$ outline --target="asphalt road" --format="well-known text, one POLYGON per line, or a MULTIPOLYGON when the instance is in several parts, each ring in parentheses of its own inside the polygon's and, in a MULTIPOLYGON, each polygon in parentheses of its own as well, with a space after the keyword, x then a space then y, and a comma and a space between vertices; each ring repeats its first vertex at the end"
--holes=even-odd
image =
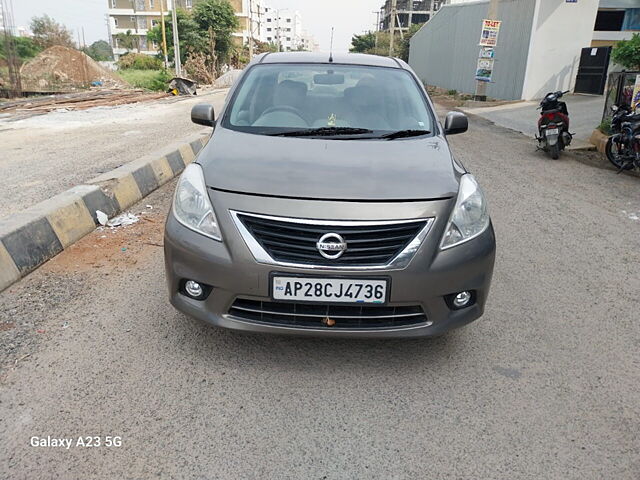
POLYGON ((133 209, 149 219, 117 231, 97 231, 0 295, 2 353, 0 395, 0 477, 13 479, 164 478, 235 479, 484 479, 637 480, 640 476, 640 244, 640 190, 637 178, 587 166, 568 156, 552 162, 520 135, 474 118, 469 133, 450 138, 456 153, 475 174, 487 192, 499 244, 493 287, 485 316, 474 324, 437 339, 402 341, 345 341, 245 335, 211 328, 177 313, 168 303, 164 285, 161 242, 162 222, 174 184, 166 185, 133 209), (121 447, 30 447, 30 437, 76 437, 93 435, 122 437, 121 447))
POLYGON ((193 105, 200 102, 211 103, 220 111, 228 89, 201 92, 197 97, 174 97, 148 102, 110 107, 102 107, 79 111, 55 112, 18 121, 0 120, 0 217, 17 212, 91 179, 105 172, 143 156, 204 129, 190 121, 190 110, 193 105))

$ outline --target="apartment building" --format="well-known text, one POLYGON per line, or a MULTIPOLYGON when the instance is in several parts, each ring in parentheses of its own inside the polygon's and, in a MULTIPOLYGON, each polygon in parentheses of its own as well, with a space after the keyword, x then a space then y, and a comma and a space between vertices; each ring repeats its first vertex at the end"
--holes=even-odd
POLYGON ((320 47, 318 42, 312 34, 305 30, 303 30, 301 38, 301 42, 302 48, 306 51, 312 52, 316 52, 320 51, 320 47))
MULTIPOLYGON (((262 41, 278 45, 280 51, 294 51, 305 47, 305 41, 303 37, 302 18, 298 11, 286 9, 275 9, 267 6, 265 13, 265 20, 262 41)), ((313 42, 309 37, 306 43, 313 42)))
MULTIPOLYGON (((440 7, 448 2, 445 0, 396 0, 396 11, 395 26, 396 30, 406 31, 413 25, 427 22, 440 7)), ((392 9, 392 0, 386 0, 379 13, 379 24, 378 29, 382 31, 387 31, 391 29, 392 9)))
POLYGON ((264 32, 265 20, 267 13, 266 3, 262 0, 229 0, 235 11, 240 24, 239 28, 233 35, 237 45, 247 45, 252 35, 255 40, 262 40, 264 32))
MULTIPOLYGON (((109 20, 108 24, 110 41, 116 58, 129 50, 116 35, 130 31, 135 38, 135 51, 146 54, 153 55, 157 54, 159 46, 147 39, 147 32, 161 21, 161 11, 168 13, 175 6, 180 9, 191 10, 200 0, 107 0, 109 4, 109 20)), ((266 8, 263 0, 230 0, 240 24, 239 28, 233 35, 237 45, 246 45, 252 34, 254 39, 262 39, 263 35, 264 21, 266 14, 266 8)))
MULTIPOLYGON (((131 46, 125 44, 118 38, 118 34, 126 34, 129 30, 135 38, 135 44, 133 51, 151 55, 157 54, 159 46, 147 40, 147 32, 161 21, 161 7, 166 13, 172 6, 171 0, 107 0, 109 4, 108 14, 109 18, 108 24, 110 41, 116 58, 130 50, 131 46)), ((190 4, 193 0, 183 0, 190 4)))

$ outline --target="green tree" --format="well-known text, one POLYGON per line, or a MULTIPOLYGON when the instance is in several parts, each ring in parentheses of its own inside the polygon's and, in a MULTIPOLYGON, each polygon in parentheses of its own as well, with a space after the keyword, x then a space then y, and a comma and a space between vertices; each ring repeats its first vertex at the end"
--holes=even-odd
POLYGON ((72 48, 75 48, 71 32, 63 25, 57 22, 46 14, 39 17, 32 17, 30 27, 33 34, 35 43, 42 48, 47 48, 55 45, 59 45, 72 48))
POLYGON ((132 30, 127 30, 126 33, 120 33, 115 36, 118 46, 125 49, 128 53, 133 50, 139 50, 139 41, 137 36, 132 34, 132 30))
POLYGON ((113 51, 109 43, 103 40, 99 40, 92 43, 89 47, 85 47, 83 50, 88 56, 97 61, 106 61, 113 60, 113 51))
POLYGON ((256 40, 254 43, 254 53, 256 54, 267 53, 271 53, 278 52, 278 45, 274 42, 268 42, 270 43, 258 41, 256 40))
MULTIPOLYGON (((193 18, 190 12, 181 9, 177 9, 176 13, 178 29, 178 34, 180 42, 180 53, 181 59, 186 60, 189 52, 206 52, 208 43, 207 32, 203 32, 193 18)), ((173 32, 173 24, 170 14, 165 19, 165 31, 169 61, 174 61, 173 32)), ((162 56, 162 35, 161 22, 148 32, 147 36, 149 40, 154 42, 158 45, 160 56, 162 56)))
POLYGON ((352 38, 350 52, 355 53, 370 53, 371 50, 375 49, 376 41, 376 33, 370 31, 361 35, 353 35, 352 38))
POLYGON ((612 51, 612 57, 615 62, 630 70, 640 70, 640 34, 634 33, 630 40, 624 40, 617 42, 612 51))
MULTIPOLYGON (((39 46, 38 46, 32 38, 22 37, 13 37, 13 39, 18 57, 24 63, 37 55, 43 49, 39 46)), ((6 58, 6 53, 4 44, 5 40, 4 36, 0 36, 0 58, 6 58)))
POLYGON ((409 61, 410 42, 411 38, 421 29, 424 23, 420 24, 413 24, 404 34, 404 39, 401 40, 398 48, 397 55, 398 57, 407 62, 409 61))
POLYGON ((233 46, 232 34, 239 26, 239 22, 232 6, 228 0, 204 0, 195 5, 193 12, 193 18, 200 28, 202 32, 207 32, 209 37, 214 37, 215 41, 215 54, 219 63, 228 61, 232 52, 233 46))
MULTIPOLYGON (((238 20, 232 7, 228 0, 203 0, 196 4, 191 12, 179 9, 176 10, 178 32, 180 41, 180 55, 185 65, 192 55, 194 69, 202 70, 203 59, 207 71, 214 74, 222 63, 229 63, 233 58, 237 59, 242 57, 242 47, 238 48, 234 47, 232 34, 239 26, 238 20)), ((169 59, 173 61, 174 57, 172 25, 172 19, 168 16, 165 20, 165 33, 167 41, 169 59)), ((162 39, 161 25, 158 25, 148 32, 148 39, 155 42, 161 47, 162 39)))

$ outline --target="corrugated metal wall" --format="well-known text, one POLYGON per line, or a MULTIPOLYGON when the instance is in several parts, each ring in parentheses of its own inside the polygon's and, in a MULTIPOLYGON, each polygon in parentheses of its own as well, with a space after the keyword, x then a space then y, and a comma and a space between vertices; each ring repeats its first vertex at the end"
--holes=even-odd
MULTIPOLYGON (((475 72, 480 49, 478 45, 482 26, 482 19, 487 17, 488 1, 463 4, 446 5, 412 38, 409 63, 423 81, 427 84, 471 94, 475 92, 475 72)), ((488 86, 487 95, 492 98, 514 100, 521 98, 536 0, 502 0, 499 5, 498 17, 502 22, 498 43, 495 49, 496 60, 494 65, 493 80, 488 86)))

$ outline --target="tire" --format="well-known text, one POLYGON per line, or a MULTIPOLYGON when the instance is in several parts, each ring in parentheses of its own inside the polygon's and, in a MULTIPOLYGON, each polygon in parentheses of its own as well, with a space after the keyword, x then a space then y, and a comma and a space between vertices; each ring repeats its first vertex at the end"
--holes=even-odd
POLYGON ((605 148, 605 152, 608 160, 618 169, 628 169, 632 167, 631 162, 625 162, 623 157, 623 153, 619 152, 616 146, 613 141, 616 136, 612 136, 608 138, 607 143, 605 148))
POLYGON ((556 145, 551 145, 548 147, 549 151, 549 153, 552 159, 556 160, 559 158, 560 152, 560 147, 558 143, 554 144, 556 145))

